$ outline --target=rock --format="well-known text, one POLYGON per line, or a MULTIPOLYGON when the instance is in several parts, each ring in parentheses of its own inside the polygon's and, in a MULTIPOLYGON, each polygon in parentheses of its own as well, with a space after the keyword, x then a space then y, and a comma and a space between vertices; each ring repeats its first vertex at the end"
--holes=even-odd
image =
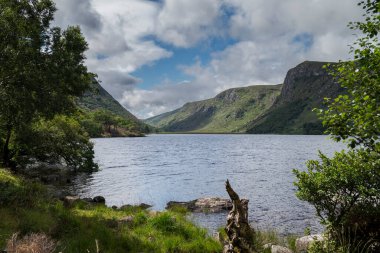
POLYGON ((139 208, 143 210, 145 210, 152 207, 151 205, 144 203, 142 203, 138 205, 133 205, 127 204, 120 207, 118 208, 121 210, 125 210, 133 208, 139 208))
POLYGON ((306 236, 296 239, 296 251, 300 253, 307 252, 308 248, 311 244, 312 242, 317 241, 322 241, 324 240, 323 236, 319 234, 314 234, 316 235, 312 235, 306 236))
POLYGON ((82 200, 88 203, 94 203, 94 200, 91 198, 83 198, 82 200))
POLYGON ((291 253, 293 252, 289 249, 285 247, 277 245, 272 245, 271 248, 271 253, 291 253))
POLYGON ((65 198, 64 196, 62 200, 63 202, 65 207, 71 207, 76 203, 81 200, 80 199, 78 196, 65 196, 65 198))
POLYGON ((285 247, 277 245, 273 245, 272 243, 268 243, 263 246, 264 250, 268 250, 264 252, 270 252, 268 251, 269 249, 271 253, 294 253, 291 250, 285 247))
POLYGON ((99 204, 105 204, 105 202, 106 202, 104 197, 102 196, 97 196, 93 198, 93 202, 99 204))
POLYGON ((170 208, 181 206, 179 207, 184 207, 190 211, 193 212, 207 212, 216 213, 226 211, 228 211, 232 209, 232 204, 231 200, 228 199, 224 199, 216 197, 208 197, 204 198, 201 198, 187 202, 181 202, 171 201, 167 203, 166 209, 172 209, 170 208))
POLYGON ((134 221, 134 217, 132 216, 126 216, 124 217, 119 219, 119 223, 122 224, 132 225, 134 221))
POLYGON ((158 215, 159 214, 161 213, 159 211, 151 210, 148 212, 149 216, 154 217, 158 215))

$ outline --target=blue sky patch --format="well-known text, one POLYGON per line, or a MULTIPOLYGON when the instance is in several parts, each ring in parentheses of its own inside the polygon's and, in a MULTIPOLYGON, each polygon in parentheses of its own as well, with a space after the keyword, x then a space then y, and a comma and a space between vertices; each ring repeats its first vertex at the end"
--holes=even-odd
POLYGON ((314 38, 312 34, 310 33, 306 33, 306 32, 304 33, 300 33, 293 37, 292 42, 293 43, 297 44, 301 44, 305 52, 309 50, 312 46, 314 43, 314 38))

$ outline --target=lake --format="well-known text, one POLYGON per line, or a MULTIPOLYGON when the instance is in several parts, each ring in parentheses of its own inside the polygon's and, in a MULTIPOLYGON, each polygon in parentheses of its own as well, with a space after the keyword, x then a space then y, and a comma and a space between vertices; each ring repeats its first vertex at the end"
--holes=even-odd
MULTIPOLYGON (((239 195, 250 200, 249 205, 250 219, 254 226, 266 229, 275 229, 282 234, 303 234, 305 227, 310 227, 313 232, 319 232, 321 228, 315 215, 314 208, 307 203, 298 200, 295 195, 293 168, 306 170, 305 162, 310 159, 318 159, 318 149, 329 155, 344 148, 341 144, 334 143, 325 136, 275 135, 259 135, 163 134, 161 135, 150 135, 144 138, 116 138, 94 139, 96 160, 100 166, 100 171, 95 173, 88 177, 79 179, 74 182, 74 191, 81 196, 92 197, 99 195, 105 196, 108 206, 115 205, 146 203, 153 205, 153 210, 160 210, 164 209, 168 201, 189 201, 200 197, 213 196, 228 198, 224 185, 225 180, 229 179, 232 186, 239 195)), ((213 231, 219 227, 225 225, 226 219, 226 213, 221 214, 199 214, 192 216, 195 222, 213 231)))

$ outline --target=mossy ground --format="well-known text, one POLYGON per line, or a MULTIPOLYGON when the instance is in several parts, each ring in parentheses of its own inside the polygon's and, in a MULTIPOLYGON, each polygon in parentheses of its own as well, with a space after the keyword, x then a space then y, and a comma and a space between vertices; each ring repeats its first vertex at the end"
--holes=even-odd
POLYGON ((67 253, 72 252, 96 252, 96 239, 101 252, 215 252, 221 252, 222 248, 219 242, 208 236, 205 230, 197 227, 187 220, 182 212, 171 211, 152 214, 148 211, 135 208, 116 210, 100 205, 92 205, 81 202, 76 203, 72 208, 66 208, 61 201, 49 197, 42 185, 28 181, 16 176, 4 169, 0 169, 0 249, 5 248, 6 242, 14 233, 18 232, 23 235, 35 232, 41 232, 48 235, 58 242, 57 252, 67 253), (133 216, 133 221, 125 223, 119 222, 120 219, 127 216, 133 216))

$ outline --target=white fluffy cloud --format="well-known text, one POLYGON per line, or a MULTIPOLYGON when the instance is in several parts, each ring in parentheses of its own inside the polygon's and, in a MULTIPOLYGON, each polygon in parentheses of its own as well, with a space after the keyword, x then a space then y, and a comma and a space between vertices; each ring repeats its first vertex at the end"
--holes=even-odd
POLYGON ((173 109, 186 102, 210 97, 223 90, 228 88, 253 84, 274 84, 282 82, 287 70, 305 60, 335 61, 348 58, 348 46, 355 38, 346 26, 349 21, 361 19, 361 10, 354 1, 340 0, 288 0, 284 1, 270 0, 169 0, 158 1, 138 0, 56 0, 59 9, 56 22, 60 25, 80 24, 90 44, 88 55, 88 64, 91 71, 97 72, 105 87, 124 105, 139 117, 147 117, 173 109), (155 41, 160 41, 172 46, 186 48, 197 47, 201 43, 218 36, 235 39, 236 43, 230 45, 222 51, 212 53, 210 62, 203 66, 198 60, 189 66, 182 66, 178 69, 193 78, 191 82, 157 84, 152 89, 140 89, 137 84, 138 80, 130 74, 143 66, 151 64, 160 59, 170 57, 174 54, 155 41))
POLYGON ((189 47, 195 44, 199 41, 220 32, 217 25, 220 14, 220 10, 222 3, 220 0, 172 0, 166 0, 157 18, 156 34, 161 41, 181 47, 189 47))

